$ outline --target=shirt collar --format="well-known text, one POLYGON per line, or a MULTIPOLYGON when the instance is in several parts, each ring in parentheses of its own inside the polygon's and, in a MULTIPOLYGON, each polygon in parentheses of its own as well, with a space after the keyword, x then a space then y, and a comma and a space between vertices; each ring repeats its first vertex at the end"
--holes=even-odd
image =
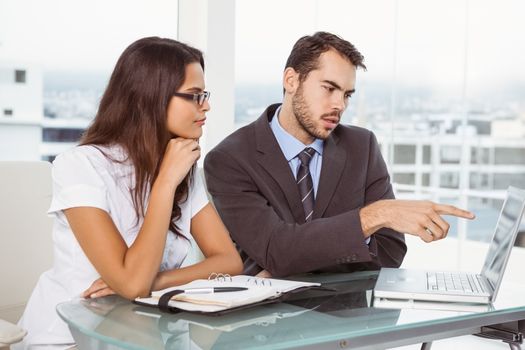
POLYGON ((316 138, 311 144, 307 145, 304 144, 286 131, 280 124, 278 118, 281 108, 281 106, 277 108, 277 109, 270 123, 270 126, 287 161, 289 161, 297 156, 306 147, 312 147, 319 155, 323 155, 323 148, 324 144, 323 140, 316 138))

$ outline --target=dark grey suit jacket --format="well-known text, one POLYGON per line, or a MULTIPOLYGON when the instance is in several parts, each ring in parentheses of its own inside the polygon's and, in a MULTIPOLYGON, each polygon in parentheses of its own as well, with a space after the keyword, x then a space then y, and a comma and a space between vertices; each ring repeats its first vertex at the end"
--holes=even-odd
POLYGON ((258 120, 234 132, 208 153, 203 164, 208 188, 218 211, 240 251, 244 262, 244 274, 255 274, 264 268, 276 277, 312 271, 351 271, 377 269, 381 267, 399 267, 406 252, 403 234, 389 229, 381 229, 371 236, 369 246, 365 243, 359 215, 359 209, 377 200, 394 198, 389 176, 374 135, 366 129, 355 127, 339 125, 325 142, 319 184, 312 221, 306 223, 302 204, 293 174, 270 127, 269 123, 279 105, 269 106, 258 120))

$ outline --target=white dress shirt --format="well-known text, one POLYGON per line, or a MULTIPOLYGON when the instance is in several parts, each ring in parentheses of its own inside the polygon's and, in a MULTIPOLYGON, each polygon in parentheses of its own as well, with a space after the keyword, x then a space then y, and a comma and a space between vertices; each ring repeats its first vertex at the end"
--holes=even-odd
MULTIPOLYGON (((51 269, 42 274, 31 296, 19 325, 28 331, 23 343, 19 343, 16 348, 23 349, 36 344, 63 344, 55 348, 64 348, 74 342, 66 324, 60 319, 55 310, 57 304, 78 297, 100 276, 79 245, 63 212, 64 209, 83 206, 99 208, 108 213, 128 246, 132 244, 136 238, 143 221, 143 216, 137 220, 130 190, 135 185, 134 168, 122 148, 118 146, 106 147, 89 145, 76 147, 58 156, 53 163, 53 197, 49 213, 55 217, 53 229, 54 253, 54 263, 51 269), (109 159, 104 154, 121 162, 114 162, 109 159)), ((190 237, 191 219, 209 202, 200 175, 194 175, 187 200, 179 204, 181 208, 181 218, 175 223, 184 236, 190 237)), ((190 247, 189 241, 169 232, 167 238, 161 266, 161 270, 178 268, 186 257, 190 247)), ((148 200, 148 195, 145 202, 146 208, 148 200)))

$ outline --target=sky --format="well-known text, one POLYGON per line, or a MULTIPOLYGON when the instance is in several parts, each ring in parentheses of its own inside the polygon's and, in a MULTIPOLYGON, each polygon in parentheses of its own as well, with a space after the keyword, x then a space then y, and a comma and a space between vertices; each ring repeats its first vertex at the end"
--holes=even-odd
POLYGON ((40 64, 45 70, 62 70, 111 71, 118 57, 127 46, 139 38, 153 35, 173 38, 177 38, 177 1, 169 0, 150 0, 146 1, 132 0, 113 0, 109 1, 99 0, 0 0, 0 59, 13 61, 20 60, 27 62, 40 64))
POLYGON ((237 2, 237 64, 242 80, 263 80, 282 71, 285 60, 295 40, 301 36, 319 30, 326 30, 338 34, 351 42, 363 53, 368 70, 366 75, 373 79, 383 79, 395 76, 416 85, 422 80, 445 87, 455 86, 463 81, 463 71, 467 72, 472 83, 476 85, 488 81, 497 83, 511 79, 525 80, 525 70, 523 66, 525 59, 525 0, 478 0, 474 1, 446 0, 369 0, 365 1, 347 0, 290 0, 242 1, 237 2), (260 67, 272 67, 275 73, 271 75, 260 67))
MULTIPOLYGON (((320 30, 332 31, 350 41, 364 54, 368 71, 362 74, 368 80, 387 80, 396 78, 411 86, 430 85, 461 92, 465 74, 470 85, 479 89, 487 89, 512 80, 525 81, 525 38, 525 1, 517 0, 269 0, 262 1, 236 0, 236 78, 238 82, 279 83, 285 61, 293 44, 299 37, 320 30)), ((153 35, 177 38, 177 0, 116 0, 112 1, 92 0, 0 0, 0 60, 19 60, 38 63, 46 70, 98 72, 110 72, 123 49, 137 38, 153 35)))

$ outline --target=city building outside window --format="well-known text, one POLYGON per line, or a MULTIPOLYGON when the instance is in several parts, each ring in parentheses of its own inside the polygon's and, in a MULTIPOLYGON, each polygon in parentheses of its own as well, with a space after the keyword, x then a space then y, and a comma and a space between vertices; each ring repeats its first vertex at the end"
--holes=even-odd
MULTIPOLYGON (((521 38, 525 25, 519 14, 525 10, 525 4, 520 1, 443 1, 433 0, 422 2, 415 0, 352 1, 334 0, 286 1, 268 0, 263 3, 237 1, 236 18, 236 122, 238 127, 254 121, 268 104, 281 101, 282 95, 281 79, 285 61, 293 44, 299 37, 321 30, 332 32, 350 41, 363 53, 368 70, 357 72, 356 92, 343 116, 342 122, 368 128, 377 134, 398 198, 431 200, 449 203, 468 208, 478 214, 478 219, 471 222, 451 219, 451 236, 487 242, 491 238, 506 189, 509 185, 525 188, 525 71, 521 66, 525 58, 525 43, 521 38), (300 6, 302 17, 294 17, 293 27, 286 16, 300 6), (268 27, 266 19, 272 17, 272 25, 268 27)), ((521 230, 525 237, 525 222, 521 230)))
POLYGON ((24 70, 15 70, 15 82, 18 83, 25 83, 26 81, 26 71, 24 70))

